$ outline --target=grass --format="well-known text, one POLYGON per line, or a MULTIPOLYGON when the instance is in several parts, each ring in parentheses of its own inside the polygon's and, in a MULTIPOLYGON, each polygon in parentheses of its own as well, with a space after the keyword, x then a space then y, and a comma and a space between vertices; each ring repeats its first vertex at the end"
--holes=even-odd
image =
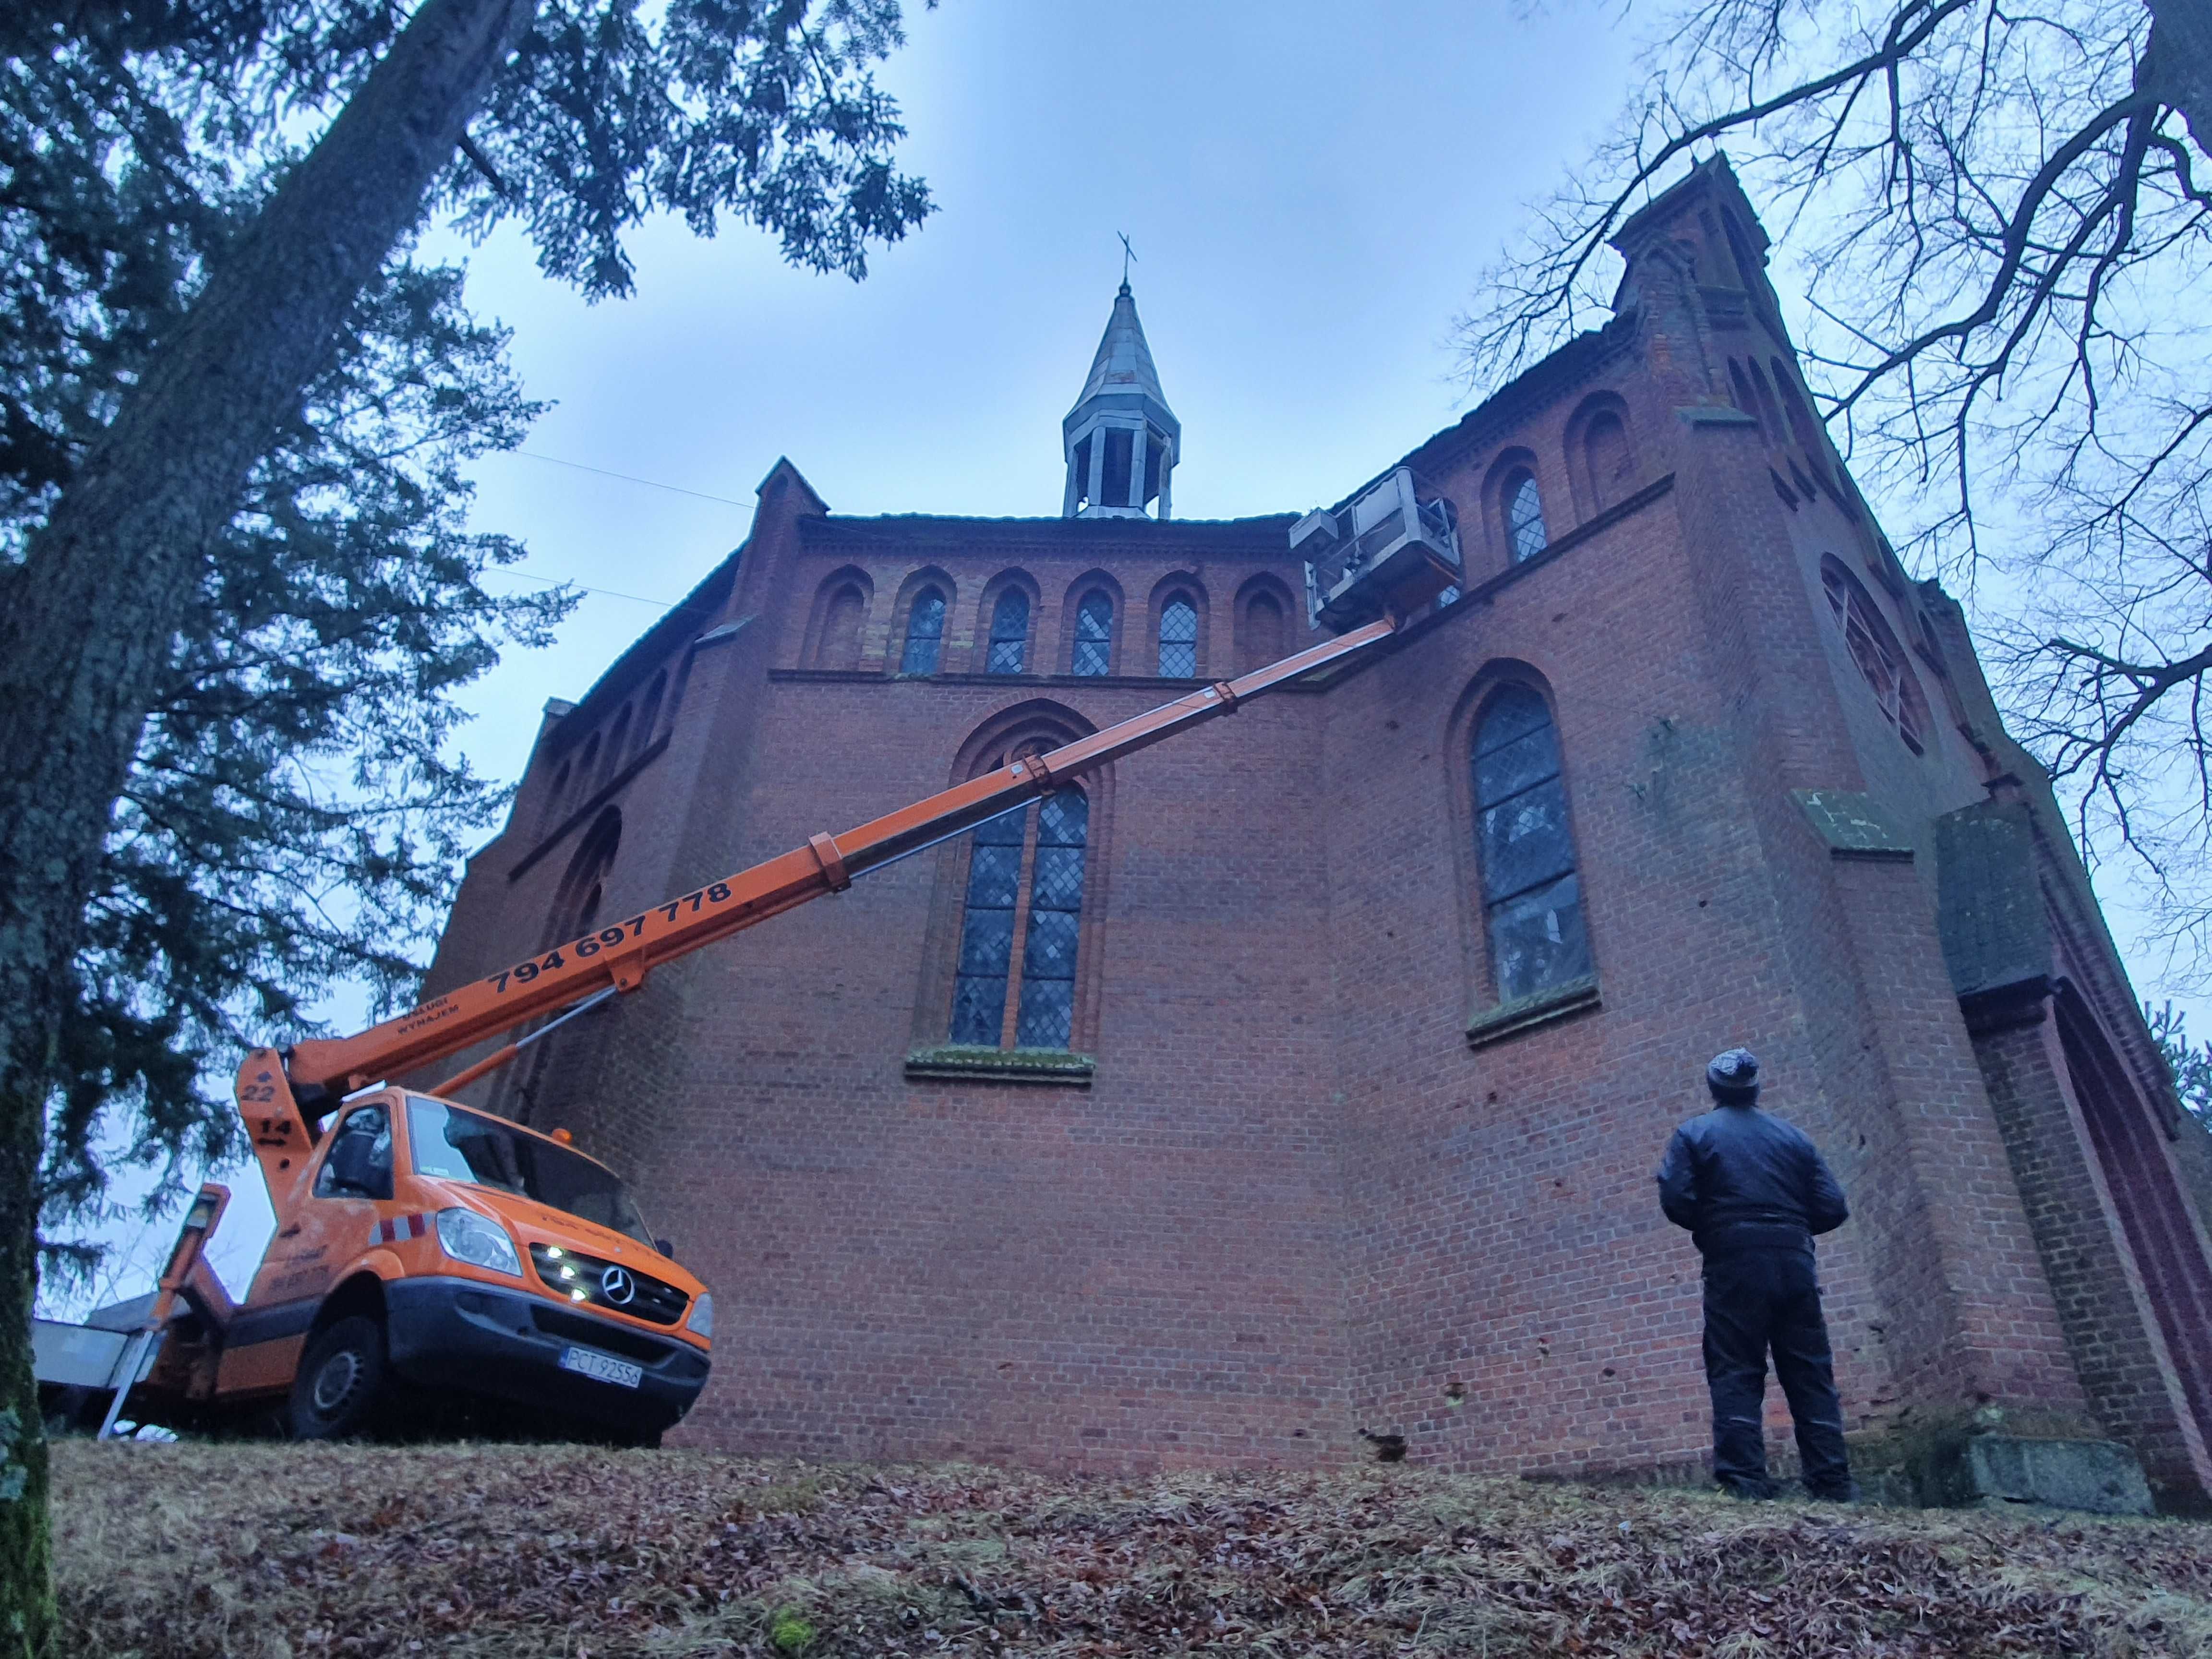
POLYGON ((1288 1656, 1661 1655, 1730 1659, 1824 1655, 2212 1656, 2212 1527, 2054 1514, 1845 1510, 1791 1502, 1751 1505, 1683 1491, 1600 1491, 1446 1475, 1402 1465, 1326 1473, 1055 1478, 974 1466, 808 1465, 699 1454, 473 1444, 397 1447, 64 1442, 55 1446, 56 1550, 69 1659, 307 1659, 308 1656, 817 1656, 1020 1653, 1086 1659, 1231 1652, 1288 1656))

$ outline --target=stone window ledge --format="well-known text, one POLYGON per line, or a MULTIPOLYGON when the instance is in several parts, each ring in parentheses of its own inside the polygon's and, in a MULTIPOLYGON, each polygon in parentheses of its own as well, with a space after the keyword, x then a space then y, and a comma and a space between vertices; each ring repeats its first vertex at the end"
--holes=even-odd
POLYGON ((915 1050, 905 1058, 904 1074, 909 1079, 951 1079, 1088 1087, 1091 1083, 1095 1062, 1091 1055, 1066 1051, 951 1045, 915 1050))
POLYGON ((1478 1013, 1466 1026, 1468 1047, 1477 1048, 1599 1006, 1599 988, 1595 975, 1543 990, 1478 1013))

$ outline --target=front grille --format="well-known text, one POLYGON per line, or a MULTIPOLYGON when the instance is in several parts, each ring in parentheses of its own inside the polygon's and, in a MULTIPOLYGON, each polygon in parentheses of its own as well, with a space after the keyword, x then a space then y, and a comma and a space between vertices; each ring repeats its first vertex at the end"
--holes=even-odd
POLYGON ((669 1358, 671 1348, 668 1340, 628 1329, 604 1320, 540 1305, 531 1310, 532 1322, 541 1333, 566 1341, 583 1344, 623 1356, 649 1366, 659 1366, 669 1358))
POLYGON ((624 1313, 659 1325, 674 1325, 684 1316, 689 1295, 674 1286, 628 1266, 543 1243, 532 1243, 530 1250, 536 1273, 544 1285, 573 1303, 624 1313), (628 1301, 614 1301, 606 1295, 604 1275, 614 1267, 629 1275, 635 1286, 628 1301))

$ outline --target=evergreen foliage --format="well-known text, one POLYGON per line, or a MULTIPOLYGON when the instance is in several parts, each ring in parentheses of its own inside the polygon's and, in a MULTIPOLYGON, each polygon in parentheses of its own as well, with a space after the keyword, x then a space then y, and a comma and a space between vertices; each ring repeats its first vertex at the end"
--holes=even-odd
MULTIPOLYGON (((150 714, 87 917, 58 1055, 41 1206, 50 1231, 102 1209, 101 1140, 163 1171, 162 1196, 187 1168, 236 1153, 238 1127, 219 1073, 241 1044, 315 1029, 302 1010, 343 981, 366 985, 380 1013, 404 1004, 452 890, 465 840, 490 828, 507 798, 447 754, 458 690, 492 665, 501 642, 540 643, 570 601, 557 593, 492 594, 479 578, 523 553, 506 538, 465 530, 467 460, 518 443, 534 413, 504 367, 505 335, 467 316, 458 270, 425 268, 398 256, 357 303, 328 368, 307 391, 208 562, 195 615, 175 628, 172 679, 150 714)), ((295 156, 284 135, 352 92, 405 19, 386 4, 119 4, 29 6, 0 32, 0 598, 92 435, 295 156)), ((548 5, 439 188, 443 205, 479 233, 512 212, 526 219, 547 270, 599 297, 631 290, 622 235, 653 207, 679 210, 702 235, 728 210, 775 231, 793 263, 861 277, 871 237, 896 238, 927 212, 927 191, 885 159, 902 128, 863 70, 899 40, 896 4, 748 7, 693 2, 649 24, 633 6, 548 5)), ((47 1240, 49 1264, 89 1267, 94 1248, 47 1240)))
MULTIPOLYGON (((120 1144, 168 1177, 238 1152, 238 1121, 220 1073, 251 1042, 313 1030, 303 1009, 342 981, 362 984, 382 1009, 407 999, 456 879, 465 840, 490 828, 507 797, 449 755, 459 689, 490 667, 502 642, 539 643, 570 602, 561 593, 493 594, 481 578, 523 555, 507 538, 467 531, 465 461, 519 443, 533 413, 505 366, 505 334, 472 321, 461 305, 461 272, 400 258, 362 296, 321 374, 258 468, 173 638, 169 677, 141 736, 77 951, 48 1118, 43 1212, 51 1233, 100 1211, 106 1182, 94 1146, 120 1144)), ((194 143, 151 89, 78 56, 58 54, 0 81, 0 163, 10 184, 0 242, 0 604, 34 530, 119 392, 181 311, 252 202, 252 158, 194 143)), ((95 1248, 48 1239, 49 1263, 88 1267, 95 1248)))
MULTIPOLYGON (((140 1150, 149 1157, 218 1131, 171 1051, 219 1040, 234 1018, 283 1018, 321 969, 404 977, 404 926, 445 878, 457 832, 490 798, 437 759, 454 686, 481 668, 500 630, 530 632, 551 613, 477 596, 474 578, 506 549, 468 538, 449 504, 471 446, 509 440, 524 411, 497 367, 497 338, 464 320, 449 274, 411 271, 399 257, 426 211, 442 204, 475 229, 519 216, 548 270, 599 297, 630 287, 622 236, 654 209, 675 210, 702 234, 728 212, 776 234, 794 262, 860 276, 869 241, 901 236, 929 210, 926 191, 889 161, 899 128, 868 67, 897 40, 897 0, 17 0, 0 11, 8 159, 0 185, 7 303, 24 336, 6 359, 9 532, 0 564, 0 1413, 36 1423, 29 1331, 41 1203, 81 1203, 99 1187, 82 1132, 118 1082, 155 1109, 140 1150)), ((34 1426, 12 1453, 23 1480, 0 1498, 0 1649, 43 1652, 53 1631, 46 1444, 34 1426)))

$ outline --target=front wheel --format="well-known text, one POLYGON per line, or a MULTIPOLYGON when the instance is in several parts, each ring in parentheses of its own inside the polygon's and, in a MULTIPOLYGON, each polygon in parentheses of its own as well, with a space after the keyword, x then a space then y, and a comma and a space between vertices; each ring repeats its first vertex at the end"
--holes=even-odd
POLYGON ((383 1331, 374 1320, 356 1315, 334 1322, 309 1345, 293 1386, 289 1410, 293 1437, 302 1440, 343 1438, 360 1434, 368 1427, 385 1386, 386 1370, 383 1331))

